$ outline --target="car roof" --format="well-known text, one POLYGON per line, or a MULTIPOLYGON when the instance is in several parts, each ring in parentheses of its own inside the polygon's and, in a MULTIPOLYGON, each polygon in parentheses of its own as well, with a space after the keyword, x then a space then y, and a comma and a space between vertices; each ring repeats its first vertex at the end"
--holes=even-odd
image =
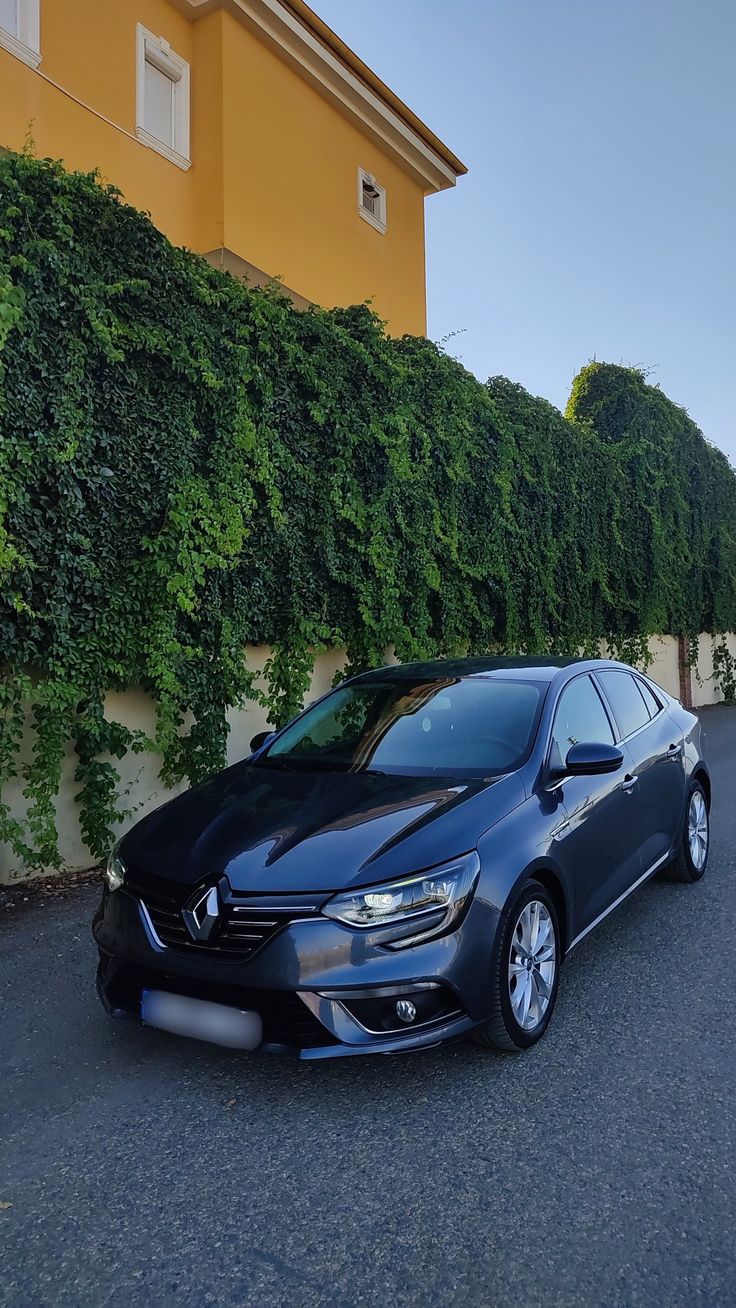
POLYGON ((386 665, 360 675, 360 679, 366 678, 384 680, 408 679, 417 680, 438 680, 450 677, 492 676, 550 682, 561 670, 573 667, 581 670, 625 666, 612 660, 574 657, 556 658, 533 656, 499 657, 477 656, 473 657, 442 659, 420 662, 386 665))

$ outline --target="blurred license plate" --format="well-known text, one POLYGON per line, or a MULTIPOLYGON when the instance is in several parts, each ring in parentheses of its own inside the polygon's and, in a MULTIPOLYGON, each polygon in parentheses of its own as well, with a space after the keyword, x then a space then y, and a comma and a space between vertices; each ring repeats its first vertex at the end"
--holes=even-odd
POLYGON ((143 990, 141 1002, 141 1016, 144 1024, 175 1034, 215 1043, 232 1048, 251 1050, 256 1048, 262 1041, 262 1020, 257 1012, 240 1010, 212 1002, 155 990, 143 990))

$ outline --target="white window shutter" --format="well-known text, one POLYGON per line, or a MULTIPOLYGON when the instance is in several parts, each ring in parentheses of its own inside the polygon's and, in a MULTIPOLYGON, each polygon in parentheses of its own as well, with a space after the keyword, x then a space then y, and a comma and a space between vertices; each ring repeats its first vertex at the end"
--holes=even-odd
POLYGON ((145 112, 144 127, 156 139, 173 148, 174 143, 173 97, 174 93, 174 84, 171 79, 150 61, 145 59, 145 112))

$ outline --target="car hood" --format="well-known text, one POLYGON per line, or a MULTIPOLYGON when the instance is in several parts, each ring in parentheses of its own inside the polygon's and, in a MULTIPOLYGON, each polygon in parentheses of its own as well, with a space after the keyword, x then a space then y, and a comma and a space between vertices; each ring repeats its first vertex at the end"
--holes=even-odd
POLYGON ((485 781, 275 769, 243 762, 173 799, 138 823, 122 840, 119 853, 133 874, 153 874, 188 886, 225 874, 235 892, 330 892, 424 869, 473 848, 480 834, 524 799, 524 788, 517 774, 485 781))

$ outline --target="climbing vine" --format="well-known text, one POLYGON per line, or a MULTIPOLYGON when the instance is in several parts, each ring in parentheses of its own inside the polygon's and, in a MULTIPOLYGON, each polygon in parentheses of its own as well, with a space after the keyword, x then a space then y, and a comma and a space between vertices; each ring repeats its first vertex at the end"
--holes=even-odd
POLYGON ((715 686, 722 693, 724 702, 731 705, 736 704, 736 660, 730 651, 725 639, 713 640, 712 652, 714 673, 713 677, 715 686))
POLYGON ((649 633, 723 632, 736 627, 736 516, 733 472, 683 412, 635 370, 591 363, 576 379, 566 417, 502 377, 483 384, 423 337, 392 339, 366 306, 297 312, 277 289, 251 289, 168 242, 152 224, 91 175, 69 174, 59 164, 8 154, 0 168, 0 785, 21 787, 27 809, 24 823, 0 801, 0 837, 26 865, 58 862, 54 802, 69 741, 74 743, 82 835, 94 856, 104 855, 126 810, 116 762, 130 751, 154 750, 166 782, 197 781, 224 764, 228 708, 258 698, 278 725, 302 704, 317 648, 345 648, 351 670, 379 662, 390 645, 401 660, 483 650, 593 651, 604 638, 612 649, 640 657, 649 633), (156 727, 149 740, 107 717, 104 696, 135 685, 149 692, 156 705, 156 727), (272 646, 263 683, 246 664, 247 644, 272 646), (30 723, 33 752, 20 753, 30 723))

